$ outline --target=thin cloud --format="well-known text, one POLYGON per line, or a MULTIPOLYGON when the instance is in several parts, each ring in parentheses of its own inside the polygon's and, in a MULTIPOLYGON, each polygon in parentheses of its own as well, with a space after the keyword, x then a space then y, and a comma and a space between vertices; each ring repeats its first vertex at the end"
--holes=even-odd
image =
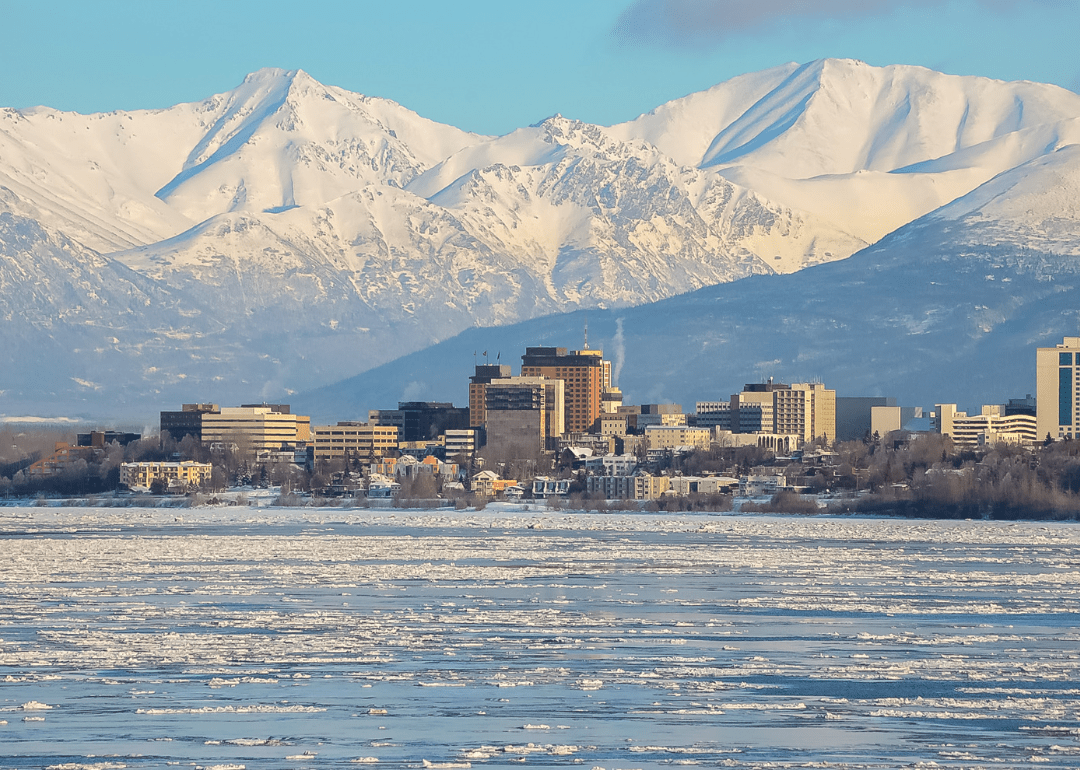
MULTIPOLYGON (((732 35, 768 26, 771 22, 804 19, 844 19, 882 15, 901 7, 942 6, 941 0, 636 0, 617 20, 614 30, 615 36, 629 42, 665 45, 707 44, 719 42, 732 35)), ((1025 2, 1025 0, 977 0, 983 6, 999 9, 1025 2)), ((1041 5, 1057 5, 1063 0, 1026 0, 1041 5)))

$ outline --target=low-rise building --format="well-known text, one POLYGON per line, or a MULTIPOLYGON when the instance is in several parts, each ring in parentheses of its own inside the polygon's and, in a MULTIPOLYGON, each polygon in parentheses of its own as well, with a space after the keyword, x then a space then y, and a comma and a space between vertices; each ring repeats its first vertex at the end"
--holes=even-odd
POLYGON ((618 455, 612 454, 599 456, 586 457, 584 467, 587 473, 612 476, 629 476, 636 468, 638 464, 638 459, 635 455, 629 454, 618 455))
POLYGON ((394 426, 374 425, 362 422, 345 421, 332 426, 317 426, 314 431, 315 460, 355 459, 364 462, 370 462, 384 457, 396 451, 398 446, 398 428, 394 426))
POLYGON ((26 476, 38 478, 57 476, 81 460, 90 463, 104 455, 104 450, 96 447, 81 447, 73 446, 65 442, 55 442, 54 451, 50 456, 39 459, 26 468, 25 472, 26 476))
POLYGON ((772 496, 783 490, 787 483, 784 475, 750 475, 739 478, 739 495, 744 497, 767 496, 772 496))
POLYGON ((598 475, 586 477, 586 490, 593 495, 600 494, 606 499, 628 499, 634 497, 635 483, 635 477, 624 475, 598 475))
POLYGON ((670 487, 670 478, 666 476, 653 476, 641 474, 633 477, 634 489, 633 497, 637 500, 658 500, 670 487))
POLYGON ((239 407, 226 407, 217 412, 205 412, 201 413, 202 439, 204 443, 235 447, 246 456, 253 459, 259 450, 277 450, 308 442, 311 434, 309 417, 290 413, 289 405, 247 405, 239 407))
POLYGON ((492 471, 482 471, 472 477, 472 490, 475 495, 482 497, 494 498, 504 493, 506 489, 517 484, 517 480, 503 479, 499 478, 497 474, 492 471))
POLYGON ((566 497, 569 493, 570 483, 570 479, 556 479, 543 476, 539 476, 533 479, 533 497, 539 499, 545 499, 555 497, 566 497))
POLYGON ((711 432, 709 428, 678 426, 667 426, 658 425, 646 427, 645 432, 646 441, 649 450, 674 450, 680 447, 692 447, 698 449, 708 449, 711 443, 711 432))
POLYGON ((183 491, 201 486, 210 480, 212 469, 211 464, 191 461, 181 462, 146 462, 122 463, 120 467, 120 483, 132 490, 149 490, 156 481, 161 481, 169 491, 183 491))
POLYGON ((670 479, 670 492, 678 496, 722 494, 730 493, 739 487, 739 479, 721 476, 696 477, 692 476, 675 476, 670 479))
POLYGON ((998 443, 1025 445, 1032 446, 1039 440, 1037 419, 1028 414, 1006 414, 1005 405, 983 405, 981 414, 969 416, 964 411, 958 411, 955 404, 937 404, 931 416, 932 427, 941 434, 950 436, 957 447, 968 447, 991 446, 998 443))

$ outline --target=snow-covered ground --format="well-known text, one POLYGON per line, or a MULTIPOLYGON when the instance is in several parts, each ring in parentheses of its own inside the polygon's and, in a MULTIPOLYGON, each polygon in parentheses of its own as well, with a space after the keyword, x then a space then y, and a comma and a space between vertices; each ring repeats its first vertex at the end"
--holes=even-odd
POLYGON ((214 507, 193 509, 3 508, 0 518, 0 767, 140 768, 178 766, 267 768, 380 766, 656 768, 683 764, 710 767, 1017 767, 1076 767, 1080 760, 1080 528, 1071 525, 717 515, 589 514, 494 504, 479 512, 214 507))

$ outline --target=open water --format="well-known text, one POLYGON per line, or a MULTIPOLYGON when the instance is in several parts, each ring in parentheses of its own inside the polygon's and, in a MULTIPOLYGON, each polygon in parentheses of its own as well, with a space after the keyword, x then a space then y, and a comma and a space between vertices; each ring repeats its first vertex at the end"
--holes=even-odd
POLYGON ((0 508, 0 768, 165 768, 519 767, 658 768, 672 767, 1080 767, 1080 528, 1075 525, 732 516, 551 513, 509 506, 466 514, 325 510, 0 508))

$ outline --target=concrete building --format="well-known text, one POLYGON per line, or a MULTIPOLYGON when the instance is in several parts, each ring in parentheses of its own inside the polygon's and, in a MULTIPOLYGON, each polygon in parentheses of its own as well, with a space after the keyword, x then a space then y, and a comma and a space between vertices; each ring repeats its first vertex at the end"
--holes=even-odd
POLYGON ((236 446, 239 451, 253 458, 259 450, 276 450, 310 440, 310 417, 295 415, 283 410, 288 408, 281 405, 265 405, 263 406, 226 407, 217 412, 205 412, 201 414, 203 443, 236 446))
POLYGON ((603 409, 602 397, 605 391, 611 389, 611 363, 603 359, 602 351, 585 349, 568 352, 566 348, 544 347, 528 347, 522 358, 521 376, 526 377, 543 377, 564 381, 564 419, 563 432, 582 432, 591 430, 603 409))
POLYGON ((836 404, 836 391, 827 389, 820 383, 795 383, 786 388, 780 388, 774 391, 774 433, 800 436, 803 442, 810 442, 822 437, 831 444, 836 438, 835 418, 836 404))
POLYGON ((190 435, 201 441, 202 437, 202 414, 221 412, 218 404, 206 403, 197 404, 182 404, 182 411, 160 411, 159 427, 160 435, 164 436, 167 432, 175 441, 180 441, 186 436, 190 435))
POLYGON ((940 433, 951 437, 956 446, 971 448, 993 445, 999 443, 1014 444, 1031 446, 1038 442, 1039 434, 1037 418, 1026 414, 1006 415, 1005 405, 983 405, 981 414, 969 416, 964 411, 958 411, 955 404, 937 404, 931 416, 933 428, 940 433))
POLYGON ((212 469, 211 463, 186 462, 150 462, 122 463, 120 467, 120 483, 133 490, 148 491, 156 480, 161 480, 169 491, 183 491, 200 486, 210 480, 212 469))
POLYGON ((695 413, 695 426, 704 427, 732 431, 732 421, 733 415, 731 401, 709 401, 705 402, 697 402, 695 413))
POLYGON ((694 477, 690 476, 675 476, 670 479, 669 493, 683 497, 695 494, 707 495, 712 494, 728 494, 739 487, 739 479, 721 476, 694 477))
POLYGON ((923 411, 921 407, 877 406, 872 406, 871 411, 871 423, 870 430, 871 434, 883 437, 891 432, 901 430, 913 420, 923 416, 923 411))
POLYGON ((625 415, 602 415, 599 422, 600 434, 607 436, 623 436, 627 435, 627 420, 625 415))
POLYGON ((707 428, 680 426, 666 426, 658 425, 645 427, 645 436, 648 450, 673 450, 678 448, 689 447, 697 449, 708 449, 711 443, 712 431, 707 428))
POLYGON ((380 459, 397 450, 398 444, 398 428, 393 426, 373 425, 361 422, 344 421, 332 426, 316 426, 314 433, 315 460, 342 460, 347 458, 367 463, 380 459))
POLYGON ((485 427, 486 415, 486 387, 493 379, 505 379, 512 376, 512 369, 510 365, 486 365, 476 365, 474 375, 470 377, 469 392, 469 405, 470 427, 485 427))
POLYGON ((557 438, 551 436, 548 418, 560 414, 563 382, 539 376, 529 377, 524 376, 492 380, 486 387, 486 447, 490 455, 510 459, 535 459, 557 438))
POLYGON ((445 449, 445 457, 449 460, 456 460, 460 458, 467 462, 472 461, 481 443, 480 435, 483 428, 472 428, 468 429, 450 429, 445 432, 443 441, 445 449))
POLYGON ((785 456, 789 455, 801 446, 801 437, 797 436, 768 433, 736 433, 718 428, 713 428, 713 443, 723 447, 736 447, 757 446, 772 451, 778 455, 785 456))
POLYGON ((1038 348, 1036 352, 1036 407, 1038 436, 1043 440, 1047 435, 1056 440, 1066 438, 1075 439, 1080 438, 1080 337, 1064 337, 1063 342, 1054 347, 1038 348))
POLYGON ((670 487, 670 478, 666 476, 653 476, 641 474, 633 476, 634 490, 633 496, 635 500, 658 500, 670 487))
POLYGON ((587 473, 600 475, 629 476, 636 468, 639 463, 638 459, 635 455, 629 454, 618 455, 613 453, 586 458, 584 466, 587 473))
POLYGON ((842 441, 863 440, 868 433, 873 434, 872 419, 872 411, 874 407, 897 407, 896 399, 889 397, 836 397, 836 441, 842 441))
POLYGON ((586 476, 586 489, 588 493, 593 495, 600 494, 606 499, 629 499, 634 497, 634 483, 635 477, 624 475, 613 476, 609 475, 586 476))

